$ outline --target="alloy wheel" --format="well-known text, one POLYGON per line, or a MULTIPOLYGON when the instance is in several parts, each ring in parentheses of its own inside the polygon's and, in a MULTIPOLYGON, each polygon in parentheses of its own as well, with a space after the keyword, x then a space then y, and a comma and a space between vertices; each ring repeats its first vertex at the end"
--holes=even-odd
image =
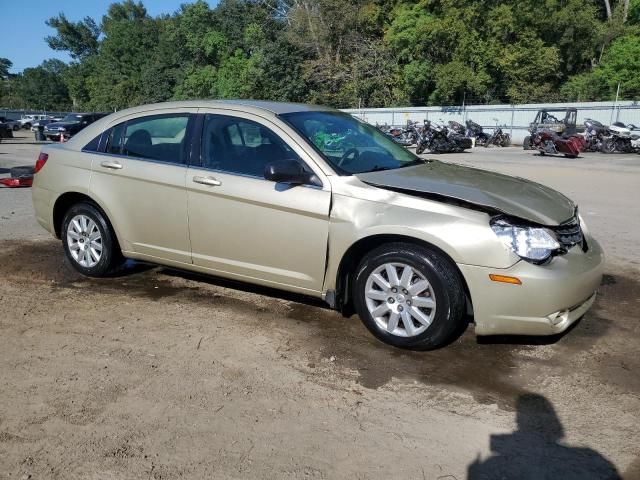
POLYGON ((80 214, 73 217, 68 224, 66 238, 69 251, 73 259, 81 266, 87 268, 93 267, 100 261, 103 251, 103 243, 101 234, 97 225, 92 219, 85 215, 80 214))
POLYGON ((365 286, 365 302, 369 312, 379 328, 393 335, 404 337, 413 337, 421 334, 430 326, 434 319, 436 308, 436 300, 431 285, 425 276, 415 268, 403 263, 385 263, 374 269, 368 277, 365 286))

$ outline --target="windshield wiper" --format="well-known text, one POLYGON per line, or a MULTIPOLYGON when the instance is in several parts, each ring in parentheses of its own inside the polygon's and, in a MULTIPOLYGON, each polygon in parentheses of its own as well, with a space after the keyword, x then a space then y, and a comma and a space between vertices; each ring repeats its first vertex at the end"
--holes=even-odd
POLYGON ((412 160, 412 161, 398 167, 399 168, 404 168, 421 164, 429 163, 433 161, 432 159, 423 159, 418 159, 412 160))

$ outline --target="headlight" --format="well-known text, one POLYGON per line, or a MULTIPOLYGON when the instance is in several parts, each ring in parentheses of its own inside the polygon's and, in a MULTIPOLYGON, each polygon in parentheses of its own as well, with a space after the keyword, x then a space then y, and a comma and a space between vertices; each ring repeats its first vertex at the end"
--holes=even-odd
POLYGON ((542 263, 551 257, 554 252, 560 248, 560 244, 551 230, 541 227, 536 227, 518 226, 512 225, 503 220, 499 220, 491 224, 491 227, 499 239, 521 258, 534 263, 542 263))

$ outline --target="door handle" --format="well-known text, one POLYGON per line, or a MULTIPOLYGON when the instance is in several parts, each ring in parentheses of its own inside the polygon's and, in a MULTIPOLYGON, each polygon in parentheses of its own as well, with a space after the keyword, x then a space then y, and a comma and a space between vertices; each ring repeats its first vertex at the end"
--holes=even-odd
POLYGON ((121 169, 124 167, 119 162, 113 161, 102 161, 100 165, 105 168, 112 169, 121 169))
POLYGON ((200 176, 194 176, 193 178, 193 182, 205 185, 212 186, 220 186, 221 182, 214 178, 215 177, 207 176, 206 177, 200 176))

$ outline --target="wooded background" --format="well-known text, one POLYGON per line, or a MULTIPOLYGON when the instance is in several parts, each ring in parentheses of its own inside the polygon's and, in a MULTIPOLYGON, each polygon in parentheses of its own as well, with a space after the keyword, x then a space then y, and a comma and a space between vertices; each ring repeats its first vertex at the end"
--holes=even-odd
POLYGON ((613 100, 617 96, 629 100, 640 99, 640 0, 393 0, 223 0, 213 9, 203 1, 183 5, 175 14, 151 17, 141 2, 127 1, 112 4, 101 19, 85 18, 78 22, 69 21, 64 13, 47 21, 54 33, 45 40, 52 49, 68 52, 73 61, 48 60, 17 75, 10 75, 11 59, 0 58, 0 108, 111 111, 140 104, 176 99, 215 98, 248 98, 317 103, 340 108, 613 100))

